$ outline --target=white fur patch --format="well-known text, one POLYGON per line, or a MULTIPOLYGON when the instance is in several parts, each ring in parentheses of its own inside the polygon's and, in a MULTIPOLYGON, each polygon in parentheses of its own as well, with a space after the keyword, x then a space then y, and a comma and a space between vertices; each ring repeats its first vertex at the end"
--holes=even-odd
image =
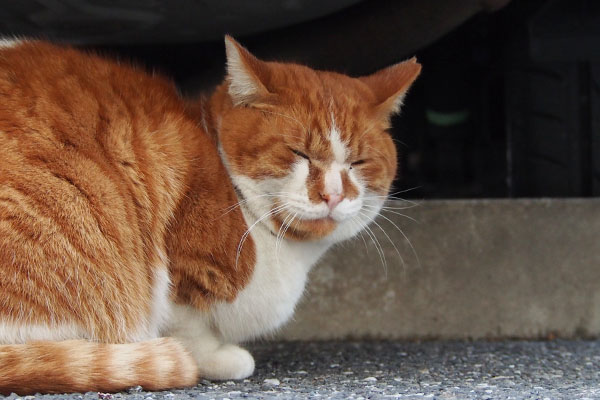
POLYGON ((155 271, 152 296, 151 315, 149 321, 149 332, 151 337, 158 337, 161 329, 164 328, 170 317, 171 311, 170 295, 171 285, 168 269, 168 259, 165 253, 160 249, 156 249, 160 258, 160 264, 155 267, 155 271))
POLYGON ((160 337, 161 332, 166 326, 171 316, 171 306, 170 297, 171 283, 168 271, 168 259, 163 250, 156 248, 160 261, 155 267, 153 283, 150 313, 143 324, 137 332, 128 339, 133 342, 142 341, 160 337))
POLYGON ((252 375, 254 371, 255 365, 254 359, 248 351, 235 345, 228 344, 224 344, 215 351, 204 355, 198 362, 200 375, 205 378, 215 380, 237 380, 246 378, 252 375))
POLYGON ((336 161, 334 161, 329 167, 325 173, 324 182, 324 187, 325 193, 332 194, 341 194, 343 191, 343 185, 341 175, 343 171, 348 169, 347 166, 336 161))
POLYGON ((332 124, 329 136, 329 141, 330 141, 335 161, 340 164, 344 164, 347 163, 348 151, 346 144, 342 141, 340 132, 338 128, 335 123, 334 117, 332 114, 332 124))
POLYGON ((185 345, 186 349, 191 353, 197 363, 200 375, 203 378, 223 380, 234 379, 242 379, 252 374, 254 370, 254 359, 247 351, 237 346, 222 343, 222 338, 218 331, 213 329, 213 323, 209 315, 191 307, 174 304, 171 328, 169 334, 174 336, 185 345))
POLYGON ((171 287, 171 283, 168 271, 166 267, 161 268, 157 268, 155 272, 152 301, 152 313, 150 319, 150 329, 153 337, 158 337, 160 331, 166 324, 169 319, 171 310, 170 307, 169 296, 171 287))
MULTIPOLYGON (((303 293, 308 272, 329 246, 323 242, 299 242, 284 240, 277 245, 277 240, 265 224, 256 224, 251 232, 256 248, 257 259, 251 280, 232 303, 223 302, 216 304, 211 310, 212 319, 217 329, 226 341, 236 343, 254 338, 276 330, 291 317, 298 301, 303 293)), ((252 226, 257 219, 244 208, 244 213, 248 226, 252 226)))

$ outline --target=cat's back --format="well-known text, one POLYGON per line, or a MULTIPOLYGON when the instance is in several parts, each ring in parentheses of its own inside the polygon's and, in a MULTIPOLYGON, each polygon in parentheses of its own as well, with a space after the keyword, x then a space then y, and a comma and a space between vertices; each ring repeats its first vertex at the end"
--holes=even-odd
MULTIPOLYGON (((37 41, 22 41, 0 45, 0 233, 0 289, 22 285, 20 275, 25 273, 34 290, 23 288, 13 304, 10 296, 0 302, 0 319, 19 315, 23 302, 36 302, 57 295, 56 306, 33 317, 37 321, 66 319, 72 304, 87 304, 94 312, 81 318, 124 320, 126 326, 133 327, 147 306, 154 277, 153 265, 164 264, 164 232, 185 189, 186 172, 193 155, 188 150, 195 147, 196 125, 185 118, 184 106, 171 82, 125 63, 120 63, 74 49, 37 41), (70 287, 63 282, 77 282, 91 268, 98 272, 94 278, 103 280, 102 298, 106 298, 106 308, 98 304, 97 282, 79 282, 70 287), (110 304, 109 298, 123 295, 125 289, 128 303, 119 308, 110 304), (86 292, 89 299, 77 297, 86 292)), ((97 326, 94 335, 112 340, 122 339, 97 326)), ((94 326, 91 322, 80 321, 83 326, 94 326)))
POLYGON ((16 41, 0 46, 0 141, 4 156, 0 160, 0 184, 16 174, 20 183, 27 183, 58 193, 71 192, 74 187, 90 201, 95 198, 117 205, 128 196, 141 203, 142 214, 152 207, 159 215, 161 206, 165 206, 165 212, 170 212, 183 188, 184 172, 191 156, 187 151, 193 147, 195 126, 184 117, 184 107, 172 82, 125 62, 111 60, 75 49, 40 41, 16 41))
POLYGON ((91 145, 91 141, 120 129, 123 135, 127 129, 132 131, 160 125, 168 115, 181 113, 180 101, 171 82, 158 76, 149 74, 127 62, 123 63, 71 48, 40 41, 14 41, 4 43, 0 47, 0 96, 2 103, 0 110, 0 132, 4 140, 8 137, 30 140, 56 139, 59 143, 74 146, 91 145))

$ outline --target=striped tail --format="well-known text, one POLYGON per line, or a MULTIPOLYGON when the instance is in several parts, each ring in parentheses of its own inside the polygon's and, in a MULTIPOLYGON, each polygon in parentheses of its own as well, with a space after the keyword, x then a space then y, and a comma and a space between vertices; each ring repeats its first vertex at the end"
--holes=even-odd
POLYGON ((196 385, 198 372, 196 363, 180 343, 173 338, 161 338, 142 342, 126 344, 107 344, 76 340, 57 342, 36 342, 14 345, 0 345, 0 393, 5 395, 14 392, 20 395, 39 393, 60 393, 97 391, 102 392, 117 392, 139 384, 146 390, 160 390, 196 385))

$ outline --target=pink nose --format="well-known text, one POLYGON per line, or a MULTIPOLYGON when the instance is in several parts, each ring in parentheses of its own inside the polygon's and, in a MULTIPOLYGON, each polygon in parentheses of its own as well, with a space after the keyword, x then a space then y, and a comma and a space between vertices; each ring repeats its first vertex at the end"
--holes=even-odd
POLYGON ((321 194, 322 199, 327 202, 327 204, 330 210, 331 210, 343 200, 343 195, 339 194, 321 194))

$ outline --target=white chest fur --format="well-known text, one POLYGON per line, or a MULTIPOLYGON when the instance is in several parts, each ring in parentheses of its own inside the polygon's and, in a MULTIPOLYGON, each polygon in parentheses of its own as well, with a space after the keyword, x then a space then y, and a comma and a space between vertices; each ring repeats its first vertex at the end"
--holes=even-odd
POLYGON ((327 245, 323 243, 297 242, 284 240, 278 246, 276 238, 267 227, 262 224, 258 224, 250 231, 256 247, 257 260, 250 282, 238 295, 235 301, 231 303, 220 303, 213 307, 211 314, 213 323, 227 342, 241 342, 271 332, 279 327, 292 316, 294 309, 304 290, 308 272, 320 257, 327 249, 327 245))

